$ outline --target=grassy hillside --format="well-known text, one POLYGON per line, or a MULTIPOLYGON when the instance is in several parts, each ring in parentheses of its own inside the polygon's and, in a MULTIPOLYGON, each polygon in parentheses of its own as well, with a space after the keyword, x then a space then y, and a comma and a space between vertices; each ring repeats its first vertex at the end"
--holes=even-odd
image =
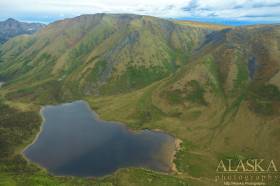
MULTIPOLYGON (((9 153, 19 152, 16 149, 30 141, 38 129, 38 124, 30 126, 35 120, 39 105, 57 103, 77 99, 86 99, 95 111, 99 113, 102 119, 123 122, 133 129, 147 129, 162 130, 182 140, 181 149, 177 152, 175 161, 177 172, 168 175, 141 169, 123 169, 108 177, 90 180, 74 178, 56 178, 36 169, 34 177, 29 174, 24 177, 20 174, 13 175, 14 170, 2 169, 1 173, 8 183, 21 183, 21 178, 34 184, 37 180, 41 185, 56 184, 74 185, 80 182, 85 184, 120 185, 219 185, 213 181, 218 160, 229 158, 238 159, 257 158, 272 159, 279 164, 280 150, 274 147, 279 146, 280 132, 280 25, 263 25, 239 27, 231 27, 191 22, 165 20, 152 17, 132 15, 116 15, 99 14, 82 16, 53 23, 34 35, 14 38, 0 47, 0 79, 7 82, 0 90, 8 107, 4 106, 3 114, 13 108, 19 110, 19 114, 26 114, 26 108, 32 116, 26 125, 33 129, 32 133, 16 132, 24 136, 20 142, 15 142, 13 138, 6 140, 13 145, 8 148, 9 153)), ((2 127, 6 138, 18 130, 23 130, 20 126, 15 131, 8 128, 2 127)), ((12 166, 17 160, 11 160, 12 166)), ((28 165, 28 169, 33 167, 28 165)))
POLYGON ((136 129, 142 129, 146 128, 163 130, 183 140, 182 149, 177 153, 175 162, 181 175, 199 177, 203 180, 212 179, 215 174, 215 169, 220 159, 233 158, 257 158, 272 159, 279 163, 280 150, 273 148, 279 145, 280 113, 279 58, 280 52, 279 37, 280 26, 258 26, 227 29, 222 31, 214 32, 207 36, 203 44, 196 50, 191 58, 191 62, 178 70, 174 75, 157 82, 143 89, 130 93, 117 96, 97 97, 88 97, 89 101, 93 107, 104 119, 121 121, 127 123, 129 127, 136 129))
POLYGON ((9 91, 15 92, 16 98, 28 89, 37 89, 38 85, 46 87, 51 83, 60 84, 61 90, 61 97, 68 99, 77 96, 95 94, 113 94, 126 92, 144 87, 173 73, 181 66, 187 63, 192 52, 200 43, 204 36, 210 30, 194 26, 178 24, 174 22, 152 17, 132 15, 114 15, 98 14, 93 16, 89 15, 82 16, 72 19, 68 19, 51 24, 44 29, 34 35, 15 38, 1 47, 1 64, 0 77, 9 80, 12 85, 9 91))

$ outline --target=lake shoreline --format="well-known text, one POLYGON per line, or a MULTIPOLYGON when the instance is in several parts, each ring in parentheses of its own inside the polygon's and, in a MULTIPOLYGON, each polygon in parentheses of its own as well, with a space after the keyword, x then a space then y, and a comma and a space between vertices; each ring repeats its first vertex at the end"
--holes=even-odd
MULTIPOLYGON (((84 176, 64 175, 56 175, 48 171, 48 169, 43 167, 37 163, 29 159, 24 153, 27 149, 33 145, 38 139, 43 129, 46 119, 44 116, 43 112, 45 108, 46 107, 51 106, 55 106, 59 105, 68 104, 79 101, 84 102, 90 112, 94 115, 96 120, 104 122, 108 122, 116 124, 126 128, 128 130, 133 132, 134 133, 140 133, 146 130, 153 132, 159 132, 163 134, 167 135, 173 138, 174 146, 175 147, 173 152, 172 153, 172 157, 170 160, 170 165, 169 163, 170 168, 170 172, 159 171, 147 168, 141 167, 125 167, 128 168, 134 168, 145 169, 145 170, 157 172, 163 174, 178 173, 175 162, 177 152, 181 149, 181 145, 182 141, 174 136, 167 133, 162 130, 158 129, 148 129, 150 128, 136 130, 128 128, 125 124, 120 122, 114 121, 107 121, 100 118, 98 113, 93 110, 92 109, 87 101, 81 100, 76 100, 78 101, 74 101, 67 103, 62 103, 53 105, 49 105, 41 106, 41 108, 39 112, 42 119, 42 121, 40 125, 40 128, 34 139, 26 147, 21 150, 21 153, 25 160, 34 164, 40 168, 41 169, 45 170, 52 175, 56 177, 82 177, 84 176)), ((116 172, 124 168, 119 168, 119 169, 110 174, 102 176, 87 176, 84 178, 100 178, 112 175, 116 172)))
POLYGON ((44 108, 42 107, 41 106, 39 113, 39 114, 42 119, 39 130, 35 136, 35 137, 27 146, 22 149, 20 154, 24 157, 25 161, 26 159, 27 161, 35 164, 41 168, 45 170, 46 170, 45 168, 34 162, 33 162, 26 157, 24 153, 27 149, 35 143, 40 135, 43 129, 43 125, 44 125, 46 119, 45 118, 43 114, 43 112, 44 108))
POLYGON ((177 173, 179 173, 179 172, 178 170, 175 162, 176 158, 176 154, 180 151, 182 147, 181 146, 183 142, 183 141, 177 138, 175 138, 175 150, 173 154, 172 162, 171 166, 171 170, 177 173))

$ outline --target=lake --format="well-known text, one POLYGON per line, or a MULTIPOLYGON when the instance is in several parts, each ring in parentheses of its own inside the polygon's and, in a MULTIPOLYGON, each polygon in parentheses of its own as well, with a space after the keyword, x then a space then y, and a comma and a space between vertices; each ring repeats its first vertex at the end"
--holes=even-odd
POLYGON ((45 168, 50 172, 56 175, 64 175, 91 177, 102 176, 112 173, 120 168, 131 167, 139 167, 146 168, 158 171, 167 172, 171 171, 171 164, 175 150, 175 142, 174 138, 164 133, 145 130, 135 132, 130 130, 120 123, 103 121, 99 119, 96 113, 91 110, 86 101, 76 101, 75 102, 52 106, 46 106, 41 109, 41 114, 44 120, 39 134, 33 143, 27 147, 23 153, 27 158, 45 168))

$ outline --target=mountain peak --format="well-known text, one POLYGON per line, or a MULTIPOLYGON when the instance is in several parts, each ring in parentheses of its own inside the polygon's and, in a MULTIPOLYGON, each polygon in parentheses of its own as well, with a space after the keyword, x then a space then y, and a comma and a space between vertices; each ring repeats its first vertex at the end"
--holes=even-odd
POLYGON ((20 22, 12 18, 8 18, 5 22, 20 22))
POLYGON ((43 24, 33 23, 26 23, 18 21, 12 18, 8 18, 7 20, 0 22, 0 44, 5 42, 10 38, 23 34, 31 34, 39 30, 45 26, 43 24))

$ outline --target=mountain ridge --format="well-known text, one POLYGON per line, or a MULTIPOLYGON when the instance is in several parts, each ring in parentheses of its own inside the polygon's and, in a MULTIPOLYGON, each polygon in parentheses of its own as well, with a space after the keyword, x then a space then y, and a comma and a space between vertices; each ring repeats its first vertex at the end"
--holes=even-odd
MULTIPOLYGON (((28 60, 32 53, 37 55, 36 50, 40 50, 39 54, 46 53, 46 55, 51 54, 57 62, 52 69, 52 74, 61 74, 60 79, 64 77, 63 74, 68 73, 73 73, 74 69, 74 65, 79 63, 72 60, 76 58, 84 58, 81 60, 90 63, 83 68, 92 68, 92 63, 96 63, 105 59, 105 66, 99 68, 104 68, 99 76, 95 86, 102 86, 104 80, 111 78, 111 80, 121 81, 119 76, 130 76, 127 71, 122 69, 125 62, 134 73, 138 73, 136 69, 138 65, 147 67, 143 68, 146 72, 139 72, 140 74, 147 73, 147 83, 148 83, 164 76, 175 70, 176 66, 182 64, 184 60, 178 58, 183 55, 188 55, 181 52, 185 51, 190 52, 192 45, 196 45, 199 41, 198 37, 203 37, 203 32, 207 32, 207 30, 199 28, 178 25, 170 21, 151 17, 131 15, 110 15, 98 14, 93 16, 89 15, 82 16, 72 19, 67 19, 53 23, 37 33, 33 36, 24 38, 20 37, 9 42, 2 47, 2 52, 6 54, 1 58, 9 58, 9 53, 13 52, 9 49, 17 50, 11 47, 20 40, 22 48, 28 47, 26 54, 29 53, 28 57, 23 57, 28 60), (154 76, 154 72, 147 72, 147 68, 151 65, 158 69, 158 75, 154 76), (179 37, 187 38, 183 44, 178 41, 179 37), (174 57, 176 57, 179 64, 175 64, 174 57), (184 27, 190 28, 190 30, 182 29, 184 27), (111 73, 114 67, 115 75, 111 73), (177 51, 181 55, 174 55, 177 51), (134 58, 129 54, 135 54, 134 58), (150 50, 145 50, 146 46, 150 50), (74 61, 71 63, 66 61, 74 61), (26 39, 26 42, 21 41, 26 39)), ((132 85, 128 82, 125 88, 138 85, 132 85)), ((8 77, 15 72, 8 72, 10 75, 4 75, 8 77)), ((139 81, 133 79, 130 81, 139 81)), ((86 79, 91 77, 83 77, 86 79)), ((17 54, 13 53, 12 56, 17 54)))
POLYGON ((218 185, 208 181, 215 176, 216 167, 220 159, 256 158, 273 159, 279 163, 280 150, 274 147, 279 145, 280 117, 280 25, 261 25, 234 27, 206 25, 199 23, 180 22, 147 16, 98 14, 82 16, 53 23, 32 35, 13 38, 0 47, 0 79, 7 82, 1 89, 1 94, 10 102, 20 103, 24 105, 31 103, 37 105, 54 104, 79 99, 85 99, 102 118, 111 121, 121 121, 133 129, 151 129, 164 131, 182 140, 181 149, 176 155, 175 163, 179 173, 174 176, 186 179, 191 177, 199 180, 197 185, 218 185))
POLYGON ((18 21, 12 18, 8 18, 7 20, 3 21, 0 22, 0 44, 2 44, 4 43, 11 38, 19 35, 26 34, 32 34, 41 29, 46 25, 39 23, 27 23, 18 21))

